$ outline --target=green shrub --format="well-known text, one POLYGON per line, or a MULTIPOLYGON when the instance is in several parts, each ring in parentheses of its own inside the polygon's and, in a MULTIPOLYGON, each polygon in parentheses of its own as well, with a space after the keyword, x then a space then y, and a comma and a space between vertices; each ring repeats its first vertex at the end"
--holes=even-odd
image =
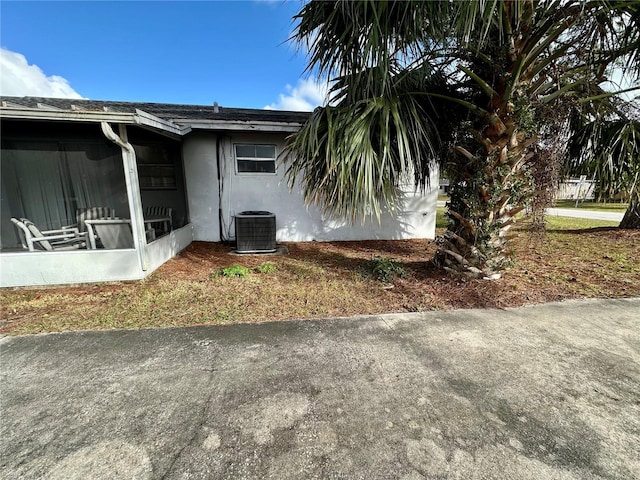
POLYGON ((374 256, 370 262, 371 270, 376 278, 383 283, 391 283, 394 277, 398 276, 400 277, 404 276, 404 267, 400 264, 392 259, 386 257, 374 256))
POLYGON ((260 273, 266 274, 274 272, 277 268, 276 265, 270 262, 265 262, 257 267, 256 266, 256 271, 260 273))

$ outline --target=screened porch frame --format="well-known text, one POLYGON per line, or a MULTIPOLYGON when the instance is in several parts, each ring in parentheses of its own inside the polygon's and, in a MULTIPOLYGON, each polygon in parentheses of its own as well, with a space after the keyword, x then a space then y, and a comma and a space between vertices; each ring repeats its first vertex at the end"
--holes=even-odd
POLYGON ((78 112, 17 108, 5 105, 0 108, 3 118, 19 119, 72 121, 100 123, 103 134, 121 149, 124 174, 133 238, 133 248, 114 250, 80 250, 64 252, 36 252, 18 251, 0 252, 0 287, 7 287, 86 283, 109 281, 138 280, 143 278, 187 246, 193 240, 192 225, 188 223, 147 245, 143 215, 142 200, 138 175, 135 150, 128 140, 127 125, 139 125, 178 140, 187 130, 138 110, 134 113, 121 113, 86 111, 78 112), (112 128, 111 123, 117 124, 118 134, 112 128))

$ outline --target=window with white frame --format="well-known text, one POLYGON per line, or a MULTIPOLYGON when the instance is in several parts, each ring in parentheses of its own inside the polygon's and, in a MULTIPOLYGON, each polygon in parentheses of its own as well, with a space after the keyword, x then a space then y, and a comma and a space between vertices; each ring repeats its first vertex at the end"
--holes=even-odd
POLYGON ((242 144, 234 144, 237 169, 237 173, 258 173, 275 174, 276 170, 276 145, 242 144))

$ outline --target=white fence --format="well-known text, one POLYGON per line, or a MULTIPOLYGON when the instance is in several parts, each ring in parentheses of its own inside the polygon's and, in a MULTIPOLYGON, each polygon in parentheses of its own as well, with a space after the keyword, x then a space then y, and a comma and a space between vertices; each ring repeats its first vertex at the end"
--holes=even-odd
MULTIPOLYGON (((586 176, 579 179, 568 179, 563 182, 560 182, 555 197, 556 199, 591 200, 595 198, 595 181, 586 179, 586 176)), ((438 195, 445 195, 449 193, 449 180, 441 178, 440 181, 438 195)))
POLYGON ((558 199, 589 200, 594 199, 595 193, 595 181, 591 180, 587 180, 584 176, 578 179, 568 179, 563 182, 559 183, 557 192, 556 193, 556 198, 558 199))

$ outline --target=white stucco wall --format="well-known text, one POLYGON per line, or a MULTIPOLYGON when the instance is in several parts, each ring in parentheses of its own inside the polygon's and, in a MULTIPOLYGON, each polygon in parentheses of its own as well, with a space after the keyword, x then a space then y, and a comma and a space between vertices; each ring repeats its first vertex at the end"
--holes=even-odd
POLYGON ((145 255, 147 259, 147 269, 143 272, 138 252, 134 249, 108 250, 87 250, 44 252, 3 252, 0 256, 0 287, 39 286, 134 280, 142 279, 189 245, 192 240, 192 225, 187 225, 156 240, 145 247, 145 255))
MULTIPOLYGON (((222 205, 224 236, 231 239, 235 238, 233 215, 248 210, 266 210, 276 214, 277 241, 314 241, 425 238, 433 238, 435 234, 435 217, 437 200, 438 176, 435 171, 431 180, 432 188, 424 195, 413 191, 412 187, 407 189, 404 206, 395 218, 388 214, 383 214, 380 225, 375 219, 368 219, 364 225, 325 219, 317 208, 304 205, 300 189, 289 190, 284 175, 284 165, 278 165, 277 174, 238 174, 236 170, 233 144, 240 143, 275 144, 278 154, 283 149, 285 134, 264 134, 253 133, 225 135, 220 138, 222 156, 221 161, 223 181, 222 205)), ((199 190, 213 192, 209 185, 205 187, 202 174, 199 178, 199 190)), ((200 152, 205 148, 204 144, 191 147, 195 151, 200 152)), ((212 199, 208 199, 207 204, 213 203, 212 199)), ((193 224, 198 223, 192 216, 193 224)))
POLYGON ((108 250, 86 250, 47 252, 3 252, 0 256, 0 287, 39 286, 133 280, 138 280, 147 276, 190 244, 192 240, 192 225, 175 230, 146 246, 147 267, 146 272, 142 270, 139 257, 139 252, 134 249, 108 250))
POLYGON ((190 221, 193 227, 193 240, 220 242, 218 214, 219 205, 216 144, 216 134, 210 133, 195 132, 190 134, 183 140, 183 158, 185 173, 185 180, 190 221))
POLYGON ((147 261, 147 268, 146 275, 150 274, 168 260, 172 258, 187 247, 193 241, 193 228, 191 224, 172 231, 168 234, 161 237, 155 240, 146 246, 145 252, 147 261))
POLYGON ((112 281, 135 280, 143 278, 144 274, 140 265, 138 252, 132 248, 124 250, 81 250, 66 252, 31 252, 1 253, 0 258, 0 287, 70 284, 112 281))

